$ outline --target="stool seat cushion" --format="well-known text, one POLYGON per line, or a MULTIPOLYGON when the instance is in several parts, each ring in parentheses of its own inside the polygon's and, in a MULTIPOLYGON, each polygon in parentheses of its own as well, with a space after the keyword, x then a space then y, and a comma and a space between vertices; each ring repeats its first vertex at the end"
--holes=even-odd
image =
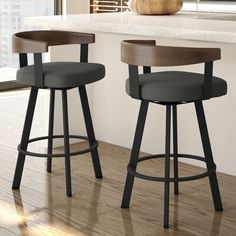
MULTIPOLYGON (((105 68, 102 64, 92 63, 68 62, 53 62, 49 63, 43 63, 43 75, 44 83, 45 87, 52 88, 59 88, 57 89, 66 88, 71 88, 95 82, 104 78, 105 74, 105 68)), ((35 82, 34 71, 34 65, 29 65, 31 66, 23 67, 17 71, 17 81, 18 83, 30 86, 36 86, 35 82)))
MULTIPOLYGON (((167 71, 165 72, 161 72, 151 73, 139 75, 140 91, 140 95, 141 99, 150 101, 169 102, 185 102, 200 100, 204 99, 203 95, 204 75, 202 74, 186 72, 176 71, 167 71)), ((227 83, 223 79, 216 77, 212 77, 212 97, 218 97, 227 94, 227 83)), ((126 92, 130 95, 129 79, 127 79, 126 84, 126 92)))

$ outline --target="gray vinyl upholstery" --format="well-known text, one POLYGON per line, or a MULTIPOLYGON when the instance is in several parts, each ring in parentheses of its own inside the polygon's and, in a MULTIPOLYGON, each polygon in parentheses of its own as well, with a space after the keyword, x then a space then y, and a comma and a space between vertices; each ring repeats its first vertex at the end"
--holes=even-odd
MULTIPOLYGON (((177 71, 169 71, 165 72, 159 72, 139 75, 140 89, 140 93, 141 99, 150 101, 169 102, 179 102, 190 101, 203 100, 203 88, 204 78, 202 74, 185 72, 177 71)), ((217 77, 213 77, 212 84, 212 97, 218 97, 227 94, 227 83, 222 79, 217 77)), ((127 79, 126 84, 126 92, 130 95, 129 79, 127 79)))
MULTIPOLYGON (((45 87, 52 88, 71 88, 95 82, 104 78, 105 74, 105 68, 102 64, 92 63, 68 62, 53 62, 49 63, 43 63, 43 73, 44 83, 45 87)), ((30 86, 35 86, 34 69, 34 65, 23 67, 17 71, 17 81, 18 83, 30 86)))

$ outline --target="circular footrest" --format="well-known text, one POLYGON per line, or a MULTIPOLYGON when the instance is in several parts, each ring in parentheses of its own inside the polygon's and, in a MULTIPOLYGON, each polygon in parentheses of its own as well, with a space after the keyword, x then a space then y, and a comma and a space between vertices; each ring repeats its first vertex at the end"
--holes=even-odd
MULTIPOLYGON (((47 154, 31 152, 32 151, 26 151, 21 149, 20 145, 18 145, 18 151, 23 154, 26 155, 32 156, 45 158, 50 157, 54 157, 52 158, 59 157, 64 157, 65 155, 65 153, 47 154)), ((66 155, 73 156, 78 155, 90 152, 94 149, 98 147, 98 142, 96 141, 95 140, 93 144, 91 147, 78 151, 69 153, 66 155)), ((47 136, 43 136, 35 138, 29 140, 27 144, 43 140, 47 140, 50 138, 47 136)), ((88 137, 84 136, 76 135, 69 135, 69 138, 79 139, 84 140, 88 140, 88 137)), ((60 138, 64 138, 64 136, 62 135, 55 135, 51 137, 54 139, 60 138)))
MULTIPOLYGON (((180 177, 176 178, 168 178, 152 176, 145 175, 138 172, 129 164, 127 168, 128 172, 136 177, 152 181, 165 182, 179 182, 196 180, 202 178, 206 177, 214 173, 215 173, 216 169, 216 166, 215 166, 208 171, 204 172, 200 174, 189 176, 180 177)), ((178 154, 178 157, 192 159, 201 161, 206 162, 205 158, 199 156, 187 154, 178 154)), ((140 162, 152 159, 161 158, 165 158, 165 154, 158 154, 156 155, 150 155, 139 158, 138 162, 140 162)), ((170 154, 170 157, 174 157, 174 154, 170 154)))

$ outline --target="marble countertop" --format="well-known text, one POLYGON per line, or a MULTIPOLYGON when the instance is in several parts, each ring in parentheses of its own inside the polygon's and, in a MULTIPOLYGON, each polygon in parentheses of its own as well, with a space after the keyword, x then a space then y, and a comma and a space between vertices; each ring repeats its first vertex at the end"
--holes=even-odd
POLYGON ((38 26, 50 29, 56 29, 76 31, 96 33, 103 33, 122 34, 158 37, 204 41, 228 43, 236 43, 236 15, 222 14, 224 15, 212 13, 211 14, 203 13, 199 13, 199 14, 187 12, 181 12, 175 15, 161 16, 148 16, 138 15, 128 12, 123 13, 111 13, 89 14, 85 14, 61 16, 31 17, 24 18, 27 25, 38 26))

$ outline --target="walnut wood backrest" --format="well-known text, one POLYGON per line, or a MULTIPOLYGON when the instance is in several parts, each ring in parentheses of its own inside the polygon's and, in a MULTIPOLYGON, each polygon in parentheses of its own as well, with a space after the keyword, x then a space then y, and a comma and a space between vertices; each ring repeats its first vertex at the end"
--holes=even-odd
POLYGON ((48 51, 48 47, 51 46, 61 45, 74 44, 87 44, 94 43, 95 41, 95 36, 94 34, 74 32, 63 31, 47 30, 44 30, 40 31, 30 31, 20 32, 13 35, 13 52, 20 53, 43 53, 48 51))
POLYGON ((209 62, 221 59, 220 48, 200 48, 180 47, 158 46, 155 45, 155 41, 150 40, 144 41, 146 40, 124 40, 121 45, 121 60, 126 63, 131 65, 142 66, 174 66, 187 65, 201 63, 209 62))

